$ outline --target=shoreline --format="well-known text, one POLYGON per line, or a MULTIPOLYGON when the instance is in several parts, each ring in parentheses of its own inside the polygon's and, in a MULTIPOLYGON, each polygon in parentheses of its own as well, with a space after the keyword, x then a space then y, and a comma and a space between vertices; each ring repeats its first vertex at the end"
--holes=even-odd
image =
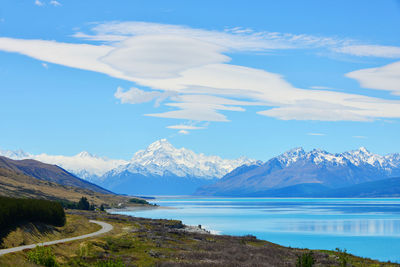
POLYGON ((114 212, 133 211, 139 211, 157 209, 175 209, 177 208, 162 206, 147 205, 143 206, 129 206, 118 208, 113 208, 104 210, 108 213, 114 212))

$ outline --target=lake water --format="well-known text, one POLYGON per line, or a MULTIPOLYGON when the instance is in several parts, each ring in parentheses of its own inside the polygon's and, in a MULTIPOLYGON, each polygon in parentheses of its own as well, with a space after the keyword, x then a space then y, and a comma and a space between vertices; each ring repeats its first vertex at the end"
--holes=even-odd
POLYGON ((303 199, 231 198, 162 198, 149 202, 164 206, 172 207, 175 209, 157 209, 141 211, 121 212, 117 213, 140 217, 182 220, 185 225, 201 225, 205 228, 221 234, 240 235, 250 234, 265 240, 286 246, 316 249, 328 249, 332 250, 336 248, 346 249, 351 253, 357 255, 385 261, 400 262, 400 199, 303 199))

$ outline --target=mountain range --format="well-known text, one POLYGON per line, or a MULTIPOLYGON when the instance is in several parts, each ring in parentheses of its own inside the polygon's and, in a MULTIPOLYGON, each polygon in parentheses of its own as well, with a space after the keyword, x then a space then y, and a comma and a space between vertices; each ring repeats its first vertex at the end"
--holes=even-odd
POLYGON ((393 154, 382 156, 369 152, 366 148, 362 147, 357 150, 336 154, 329 153, 325 151, 316 149, 307 152, 302 148, 296 148, 286 152, 263 163, 258 163, 239 167, 226 175, 214 184, 205 186, 197 190, 195 194, 202 195, 229 196, 314 196, 331 195, 330 190, 341 188, 341 189, 369 182, 377 181, 392 177, 400 176, 400 154, 393 154))
POLYGON ((178 149, 174 147, 165 139, 161 139, 149 145, 146 149, 136 152, 130 160, 122 160, 110 159, 93 155, 87 152, 82 152, 74 156, 46 155, 48 154, 33 155, 20 150, 18 151, 0 150, 0 155, 6 156, 13 159, 35 159, 46 163, 59 165, 75 175, 104 187, 116 193, 136 195, 186 195, 194 193, 197 188, 203 185, 214 183, 220 178, 239 166, 249 164, 253 164, 257 161, 243 157, 236 159, 223 159, 217 156, 207 156, 203 154, 198 154, 185 148, 178 149))
POLYGON ((243 157, 233 160, 199 154, 185 148, 178 149, 173 146, 164 138, 149 145, 146 149, 136 152, 130 160, 110 159, 96 156, 86 152, 82 152, 74 156, 53 156, 45 154, 35 155, 29 154, 22 151, 8 151, 0 150, 0 154, 16 159, 31 158, 58 165, 74 174, 114 192, 122 194, 139 195, 187 195, 192 194, 210 196, 327 196, 338 195, 339 190, 343 190, 351 194, 347 189, 353 186, 379 181, 393 177, 400 177, 400 154, 391 154, 383 156, 372 153, 363 147, 355 150, 334 154, 318 149, 306 152, 303 148, 295 148, 265 162, 248 159, 243 157))

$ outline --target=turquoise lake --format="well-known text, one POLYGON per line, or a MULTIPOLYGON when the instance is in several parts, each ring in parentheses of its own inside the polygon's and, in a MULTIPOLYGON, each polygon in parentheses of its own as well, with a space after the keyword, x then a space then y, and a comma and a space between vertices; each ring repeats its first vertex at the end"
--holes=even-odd
POLYGON ((236 235, 254 235, 258 238, 286 246, 316 249, 328 249, 333 250, 337 248, 345 249, 349 252, 356 255, 385 261, 400 262, 400 199, 305 199, 233 198, 161 198, 149 202, 162 206, 172 207, 174 209, 156 209, 141 211, 120 211, 114 213, 150 218, 177 219, 188 225, 200 225, 214 233, 236 235))

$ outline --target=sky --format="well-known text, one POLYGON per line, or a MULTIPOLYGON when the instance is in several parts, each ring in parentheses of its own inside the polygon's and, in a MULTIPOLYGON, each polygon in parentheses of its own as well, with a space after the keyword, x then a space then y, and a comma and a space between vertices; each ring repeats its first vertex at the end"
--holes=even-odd
POLYGON ((161 138, 167 138, 175 147, 185 147, 196 152, 228 158, 247 157, 264 160, 295 147, 318 148, 334 153, 365 147, 377 154, 400 153, 400 1, 216 1, 28 0, 2 0, 0 6, 0 148, 38 153, 73 155, 83 150, 106 157, 128 159, 138 150, 161 138))

